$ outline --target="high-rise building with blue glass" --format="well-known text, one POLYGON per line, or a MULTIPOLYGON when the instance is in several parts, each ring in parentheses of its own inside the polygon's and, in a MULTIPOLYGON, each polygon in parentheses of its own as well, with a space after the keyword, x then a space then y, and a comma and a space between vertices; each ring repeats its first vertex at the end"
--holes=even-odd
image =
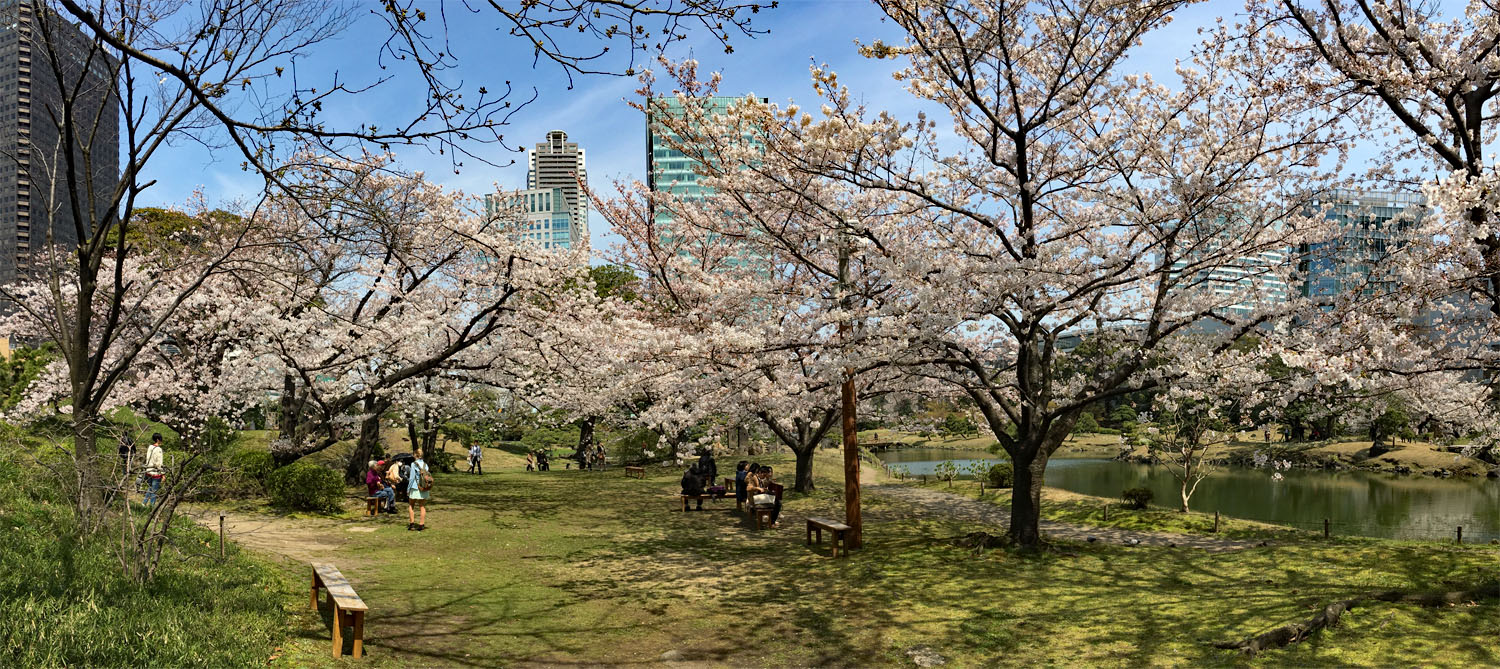
POLYGON ((546 249, 570 249, 576 247, 578 237, 575 222, 575 210, 569 202, 564 187, 527 189, 485 196, 486 212, 493 217, 499 217, 509 212, 514 218, 515 234, 518 239, 535 243, 546 249))
POLYGON ((538 143, 528 152, 527 198, 545 207, 527 206, 528 216, 536 215, 539 223, 544 217, 549 227, 544 230, 551 234, 546 240, 550 248, 588 248, 588 200, 584 194, 587 178, 584 150, 576 143, 567 141, 567 134, 560 129, 548 132, 545 141, 538 143), (561 204, 552 200, 559 191, 563 199, 561 204), (561 221, 557 214, 565 211, 569 220, 561 221))
POLYGON ((1401 233, 1411 228, 1427 211, 1425 198, 1419 195, 1391 192, 1338 189, 1309 204, 1311 211, 1327 210, 1323 215, 1337 223, 1339 233, 1327 241, 1303 245, 1297 249, 1302 295, 1314 298, 1330 298, 1349 291, 1371 294, 1382 291, 1391 281, 1380 271, 1385 258, 1399 246, 1401 233))
MULTIPOLYGON (((647 100, 646 122, 647 136, 647 185, 654 192, 666 192, 689 200, 710 196, 713 190, 699 183, 698 162, 671 145, 676 139, 669 130, 664 129, 658 119, 663 116, 682 117, 686 112, 681 101, 675 97, 658 97, 647 100)), ((729 96, 714 96, 694 100, 703 104, 703 112, 711 116, 724 114, 732 104, 745 98, 729 96)), ((654 215, 658 222, 671 220, 670 212, 656 211, 654 215)), ((769 103, 769 98, 760 98, 761 103, 769 103)))

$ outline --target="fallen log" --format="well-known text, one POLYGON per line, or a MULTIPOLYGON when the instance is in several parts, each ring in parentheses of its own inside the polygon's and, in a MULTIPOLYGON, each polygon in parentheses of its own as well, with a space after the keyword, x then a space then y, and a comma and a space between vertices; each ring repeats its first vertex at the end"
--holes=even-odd
POLYGON ((1287 624, 1241 640, 1215 643, 1216 648, 1238 650, 1250 656, 1265 650, 1283 647, 1304 640, 1317 631, 1333 626, 1345 612, 1356 606, 1371 602, 1383 602, 1417 604, 1423 606, 1442 606, 1470 602, 1487 597, 1500 597, 1500 581, 1492 581, 1468 590, 1414 592, 1403 590, 1391 590, 1336 601, 1326 605, 1315 615, 1305 620, 1287 624))

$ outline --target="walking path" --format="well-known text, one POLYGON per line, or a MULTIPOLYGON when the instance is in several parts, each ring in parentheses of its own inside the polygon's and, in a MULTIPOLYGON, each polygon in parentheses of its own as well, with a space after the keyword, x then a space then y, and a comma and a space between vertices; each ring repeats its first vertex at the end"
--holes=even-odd
MULTIPOLYGON (((1044 535, 1054 539, 1083 542, 1093 538, 1101 542, 1124 545, 1135 539, 1140 545, 1185 547, 1200 549, 1210 552, 1225 552, 1245 549, 1260 545, 1259 541, 1221 539, 1196 535, 1083 526, 1042 520, 1039 527, 1044 535)), ((1003 532, 1011 520, 1008 509, 940 490, 897 484, 877 484, 864 487, 870 493, 904 501, 916 505, 924 515, 953 518, 996 526, 1003 532)))

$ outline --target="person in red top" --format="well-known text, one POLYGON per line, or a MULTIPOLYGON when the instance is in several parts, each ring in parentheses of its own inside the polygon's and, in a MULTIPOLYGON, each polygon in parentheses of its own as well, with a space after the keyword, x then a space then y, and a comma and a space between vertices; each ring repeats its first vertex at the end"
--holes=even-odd
POLYGON ((382 472, 385 463, 372 460, 368 463, 366 478, 368 494, 379 499, 384 513, 396 514, 395 505, 395 490, 384 483, 382 472))

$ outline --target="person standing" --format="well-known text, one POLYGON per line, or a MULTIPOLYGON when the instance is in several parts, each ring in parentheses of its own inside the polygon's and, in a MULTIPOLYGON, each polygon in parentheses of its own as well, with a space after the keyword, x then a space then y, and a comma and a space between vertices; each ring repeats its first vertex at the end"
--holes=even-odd
POLYGON ((470 464, 469 473, 476 473, 482 476, 482 448, 477 444, 470 446, 469 454, 470 464))
POLYGON ((408 501, 409 521, 408 530, 425 531, 426 503, 430 496, 431 478, 429 469, 423 458, 423 451, 419 448, 414 451, 415 458, 408 468, 408 501), (420 524, 418 520, 417 508, 420 508, 420 524))
POLYGON ((144 471, 147 481, 147 490, 143 502, 148 507, 153 506, 158 498, 158 492, 161 486, 164 475, 163 459, 164 455, 162 447, 164 437, 159 433, 153 433, 152 442, 148 448, 144 465, 144 471))

